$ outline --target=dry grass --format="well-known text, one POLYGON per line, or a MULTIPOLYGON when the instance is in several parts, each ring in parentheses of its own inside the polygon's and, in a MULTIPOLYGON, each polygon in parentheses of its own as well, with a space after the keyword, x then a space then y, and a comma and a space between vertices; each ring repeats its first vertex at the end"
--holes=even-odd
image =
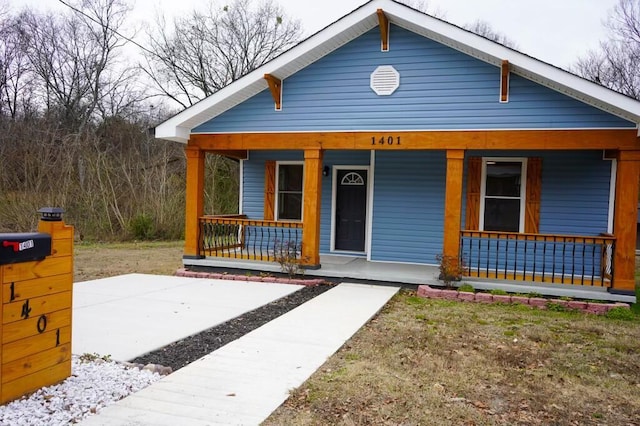
POLYGON ((540 311, 521 306, 484 305, 422 299, 409 292, 404 292, 394 298, 377 317, 366 326, 288 399, 267 421, 266 425, 327 425, 390 425, 591 424, 636 425, 640 418, 640 320, 623 322, 586 314, 540 311))
POLYGON ((124 274, 139 273, 173 275, 177 269, 182 266, 183 242, 178 240, 173 242, 141 242, 98 244, 76 244, 75 248, 74 271, 74 281, 78 282, 124 274))

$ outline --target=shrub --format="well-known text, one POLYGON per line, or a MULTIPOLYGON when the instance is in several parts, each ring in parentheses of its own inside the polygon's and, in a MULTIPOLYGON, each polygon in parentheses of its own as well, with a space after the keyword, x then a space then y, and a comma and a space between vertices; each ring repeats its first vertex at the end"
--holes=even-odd
POLYGON ((467 283, 466 283, 459 286, 458 289, 459 292, 464 292, 475 293, 475 290, 473 286, 467 283))
POLYGON ((129 226, 131 233, 135 239, 144 240, 152 239, 155 235, 155 227, 153 218, 145 213, 141 213, 134 217, 131 221, 129 226))
POLYGON ((276 262, 280 264, 282 272, 287 274, 291 278, 299 274, 304 276, 304 270, 300 263, 300 259, 301 245, 295 241, 290 240, 286 241, 282 241, 276 240, 274 247, 274 254, 276 262))
POLYGON ((443 281, 446 287, 451 288, 453 281, 460 281, 461 277, 466 271, 466 269, 464 261, 455 257, 443 254, 436 255, 436 259, 439 263, 439 268, 440 274, 438 278, 439 280, 443 281))
POLYGON ((490 289, 490 294, 495 295, 505 295, 509 294, 505 291, 501 289, 492 289, 491 291, 490 289))
POLYGON ((622 307, 616 307, 609 310, 606 314, 606 318, 612 319, 630 321, 635 319, 635 315, 630 309, 622 307))

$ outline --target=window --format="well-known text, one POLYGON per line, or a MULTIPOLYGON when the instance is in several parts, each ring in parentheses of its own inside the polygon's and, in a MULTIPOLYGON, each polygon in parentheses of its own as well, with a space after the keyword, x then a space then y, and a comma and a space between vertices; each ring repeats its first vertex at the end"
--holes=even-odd
POLYGON ((481 230, 488 231, 515 232, 524 232, 524 214, 525 190, 526 164, 526 159, 484 159, 483 164, 482 196, 481 209, 481 230))
POLYGON ((277 184, 277 220, 302 220, 303 183, 303 165, 298 163, 294 164, 287 164, 283 163, 278 165, 277 184))

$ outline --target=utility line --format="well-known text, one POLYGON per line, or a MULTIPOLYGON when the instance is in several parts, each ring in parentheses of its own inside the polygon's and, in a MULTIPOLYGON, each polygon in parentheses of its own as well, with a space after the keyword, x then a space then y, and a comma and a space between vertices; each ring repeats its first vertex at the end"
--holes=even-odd
POLYGON ((115 29, 107 26, 95 18, 89 15, 85 12, 68 3, 64 0, 58 0, 58 1, 72 10, 99 25, 103 28, 130 42, 144 51, 154 56, 157 56, 156 53, 148 49, 131 38, 124 35, 115 29))

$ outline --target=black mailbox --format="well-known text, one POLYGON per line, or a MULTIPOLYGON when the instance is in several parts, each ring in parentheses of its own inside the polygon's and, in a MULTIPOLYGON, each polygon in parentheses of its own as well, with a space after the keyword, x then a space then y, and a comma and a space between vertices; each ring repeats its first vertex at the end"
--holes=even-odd
POLYGON ((0 265, 7 264, 25 262, 37 260, 41 260, 50 255, 52 246, 50 234, 42 233, 7 233, 5 234, 0 234, 0 265))

